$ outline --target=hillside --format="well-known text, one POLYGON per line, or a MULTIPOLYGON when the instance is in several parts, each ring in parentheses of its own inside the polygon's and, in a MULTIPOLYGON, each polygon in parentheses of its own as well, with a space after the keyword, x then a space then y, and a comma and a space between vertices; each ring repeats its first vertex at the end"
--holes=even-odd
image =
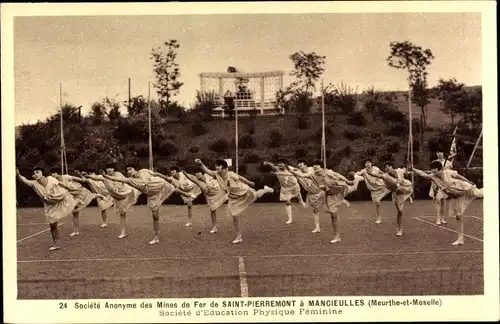
MULTIPOLYGON (((391 158, 398 165, 405 165, 407 148, 408 120, 406 116, 407 104, 403 93, 399 93, 391 104, 381 105, 378 111, 367 112, 358 106, 357 110, 346 113, 332 107, 328 108, 326 116, 326 128, 327 162, 328 166, 344 174, 361 169, 364 158, 371 156, 378 165, 391 158)), ((287 158, 293 165, 298 158, 317 159, 320 155, 321 131, 321 114, 313 113, 301 118, 295 114, 268 116, 244 117, 239 118, 239 172, 261 186, 265 183, 279 189, 275 176, 267 174, 261 166, 263 160, 275 161, 279 157, 287 158)), ((87 117, 66 122, 65 137, 70 172, 75 168, 88 168, 97 170, 110 160, 116 160, 120 170, 128 160, 138 163, 140 167, 148 167, 148 147, 147 116, 143 114, 136 116, 98 123, 87 117)), ((195 158, 200 158, 208 165, 212 165, 217 158, 235 158, 234 119, 229 118, 201 121, 196 114, 176 121, 154 115, 153 122, 153 147, 155 168, 161 171, 174 165, 185 167, 192 165, 195 158)), ((29 167, 40 163, 45 167, 60 166, 58 115, 46 122, 20 127, 16 147, 16 162, 23 174, 29 176, 29 167)), ((451 139, 446 136, 451 134, 448 117, 440 111, 440 102, 433 100, 428 108, 428 124, 423 135, 423 146, 419 148, 417 126, 414 131, 415 165, 426 169, 436 148, 440 146, 448 150, 451 139)), ((459 153, 455 164, 459 167, 464 167, 477 137, 477 132, 460 134, 459 153)), ((29 189, 18 186, 18 200, 21 205, 37 204, 37 199, 29 189)), ((416 182, 417 198, 425 198, 428 183, 420 179, 416 182)), ((368 195, 365 187, 351 199, 367 199, 368 195)), ((482 165, 481 151, 477 153, 472 165, 478 166, 482 165)), ((274 195, 266 200, 277 200, 278 195, 274 195)), ((419 117, 419 110, 417 106, 414 115, 419 117)), ((178 202, 178 198, 172 198, 174 202, 178 202)))

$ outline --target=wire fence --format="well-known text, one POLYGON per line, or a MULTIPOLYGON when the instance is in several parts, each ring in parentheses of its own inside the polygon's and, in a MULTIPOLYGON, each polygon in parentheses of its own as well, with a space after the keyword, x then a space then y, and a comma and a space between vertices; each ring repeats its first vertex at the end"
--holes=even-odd
MULTIPOLYGON (((479 295, 484 294, 483 265, 478 264, 470 266, 462 267, 423 268, 359 271, 342 271, 327 273, 297 274, 274 274, 270 275, 246 274, 249 297, 320 296, 398 296, 449 295, 479 295)), ((179 278, 164 276, 157 276, 133 278, 114 277, 102 278, 42 278, 18 280, 18 299, 91 299, 161 298, 201 298, 240 297, 240 277, 236 276, 179 278)))

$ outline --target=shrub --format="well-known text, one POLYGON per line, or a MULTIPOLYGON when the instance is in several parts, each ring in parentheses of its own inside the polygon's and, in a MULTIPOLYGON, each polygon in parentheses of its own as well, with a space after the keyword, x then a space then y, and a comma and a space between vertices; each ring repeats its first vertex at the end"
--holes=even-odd
MULTIPOLYGON (((349 157, 351 155, 352 151, 352 149, 350 145, 348 145, 344 147, 341 151, 341 155, 345 157, 349 157)), ((327 156, 328 158, 328 153, 327 156)))
POLYGON ((269 134, 269 139, 267 143, 267 146, 270 148, 276 148, 280 146, 282 139, 282 133, 276 130, 272 130, 269 134))
POLYGON ((210 150, 219 153, 225 153, 227 152, 229 148, 229 144, 227 140, 222 138, 216 140, 211 144, 210 145, 210 150))
POLYGON ((195 153, 199 152, 200 148, 199 146, 195 145, 196 146, 191 146, 189 150, 191 153, 195 153))
POLYGON ((298 129, 308 129, 309 127, 309 121, 307 117, 305 116, 299 116, 297 119, 297 125, 298 129))
POLYGON ((251 135, 247 134, 242 136, 239 138, 239 147, 243 149, 249 149, 257 147, 254 139, 251 135))
POLYGON ((247 165, 243 164, 240 164, 238 167, 238 173, 241 174, 246 174, 247 170, 247 165))
POLYGON ((178 151, 178 149, 175 143, 169 140, 163 140, 165 141, 161 141, 159 147, 159 151, 158 153, 162 156, 170 156, 175 155, 178 151))
POLYGON ((382 104, 378 107, 377 111, 377 115, 383 119, 387 121, 399 123, 407 123, 407 118, 406 114, 405 114, 392 106, 393 105, 387 104, 382 104))
POLYGON ((344 131, 344 134, 345 138, 350 139, 348 140, 353 140, 357 139, 361 137, 361 134, 359 130, 355 129, 348 129, 344 131))
POLYGON ((306 147, 300 146, 295 149, 295 157, 298 159, 303 158, 307 158, 308 153, 308 149, 306 147))
POLYGON ((408 128, 406 124, 398 123, 393 123, 389 125, 386 132, 387 135, 399 137, 404 137, 408 132, 408 128))
POLYGON ((198 121, 198 122, 193 123, 191 128, 193 136, 200 136, 205 135, 208 131, 204 124, 198 121))
POLYGON ((396 140, 394 140, 388 144, 387 147, 387 151, 390 153, 395 153, 399 152, 399 151, 401 147, 400 142, 396 140))
POLYGON ((350 113, 349 112, 347 122, 351 125, 360 126, 364 126, 366 123, 366 119, 363 113, 359 111, 354 111, 350 113))
POLYGON ((245 156, 244 161, 245 163, 254 164, 252 163, 257 163, 261 160, 260 159, 258 155, 254 153, 250 153, 245 156))

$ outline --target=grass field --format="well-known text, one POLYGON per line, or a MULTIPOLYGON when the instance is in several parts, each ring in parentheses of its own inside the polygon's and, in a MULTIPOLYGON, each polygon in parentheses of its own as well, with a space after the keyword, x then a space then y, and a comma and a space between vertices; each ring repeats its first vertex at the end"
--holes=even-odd
POLYGON ((71 219, 67 217, 60 228, 61 249, 55 252, 47 251, 52 240, 41 209, 18 209, 17 246, 18 299, 25 299, 220 297, 374 295, 426 295, 433 294, 460 295, 483 294, 483 201, 475 201, 465 214, 465 245, 457 247, 450 246, 456 237, 457 224, 450 218, 447 226, 434 225, 434 210, 430 201, 417 201, 405 208, 403 237, 395 237, 395 212, 391 202, 383 202, 381 210, 384 217, 382 225, 374 225, 374 210, 371 202, 354 202, 350 208, 342 207, 340 211, 342 242, 334 245, 328 243, 333 236, 329 217, 321 215, 322 232, 317 234, 310 233, 314 226, 311 211, 293 204, 294 224, 285 225, 286 217, 283 204, 254 204, 244 212, 242 224, 244 241, 236 245, 231 244, 234 234, 232 222, 223 209, 219 210, 219 233, 210 234, 210 218, 207 206, 195 205, 193 211, 193 228, 185 228, 186 207, 166 205, 162 208, 160 244, 153 246, 146 245, 152 237, 152 226, 147 206, 136 206, 129 220, 127 239, 119 240, 119 221, 112 211, 108 221, 108 228, 100 229, 100 216, 97 208, 87 208, 82 213, 79 238, 69 238, 71 219))

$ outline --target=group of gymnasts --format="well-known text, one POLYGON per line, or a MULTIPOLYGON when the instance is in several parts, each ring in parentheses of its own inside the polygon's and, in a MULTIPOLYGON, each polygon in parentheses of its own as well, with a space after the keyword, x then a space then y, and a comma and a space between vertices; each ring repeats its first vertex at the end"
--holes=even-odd
MULTIPOLYGON (((152 245, 159 243, 159 226, 160 208, 165 200, 174 193, 180 194, 188 209, 186 227, 192 227, 192 210, 193 200, 203 193, 209 206, 212 224, 211 233, 217 233, 216 210, 227 202, 227 212, 232 217, 236 234, 233 244, 243 242, 239 216, 253 203, 265 194, 275 192, 268 185, 258 190, 254 189, 255 183, 230 170, 225 160, 216 160, 215 170, 210 169, 199 159, 195 159, 196 170, 190 173, 175 166, 170 169, 169 175, 147 169, 139 169, 133 164, 126 165, 126 176, 115 169, 115 164, 108 164, 105 169, 97 173, 91 170, 75 170, 75 175, 60 174, 58 170, 51 170, 47 176, 41 167, 34 167, 31 181, 17 172, 19 180, 32 188, 41 198, 53 240, 50 251, 59 250, 58 222, 72 213, 73 219, 73 230, 70 237, 79 236, 79 218, 81 210, 89 205, 92 200, 96 199, 101 212, 102 228, 107 227, 107 212, 113 205, 120 218, 120 239, 126 238, 126 219, 141 194, 146 195, 148 205, 152 213, 154 238, 147 244, 152 245)), ((320 232, 319 217, 321 210, 330 215, 334 236, 330 243, 340 242, 338 209, 342 205, 350 207, 346 197, 357 189, 360 181, 365 181, 375 205, 376 217, 375 223, 381 224, 380 201, 391 192, 396 209, 397 227, 396 236, 403 235, 402 218, 405 201, 412 203, 413 183, 405 177, 412 173, 432 181, 430 194, 437 206, 437 225, 446 224, 444 216, 446 206, 449 214, 455 216, 460 225, 457 239, 451 245, 464 245, 463 224, 463 213, 472 201, 483 197, 483 189, 478 189, 476 185, 452 169, 452 157, 445 159, 441 150, 430 166, 430 171, 423 171, 409 166, 396 169, 391 161, 385 162, 383 172, 368 159, 364 161, 364 169, 350 173, 351 180, 332 170, 323 168, 322 160, 309 164, 303 159, 299 159, 295 168, 282 158, 275 163, 263 162, 278 179, 280 184, 280 201, 284 201, 287 217, 286 224, 293 224, 291 203, 296 198, 301 205, 312 209, 315 225, 312 233, 320 232), (306 201, 301 196, 301 186, 306 192, 306 201)))

